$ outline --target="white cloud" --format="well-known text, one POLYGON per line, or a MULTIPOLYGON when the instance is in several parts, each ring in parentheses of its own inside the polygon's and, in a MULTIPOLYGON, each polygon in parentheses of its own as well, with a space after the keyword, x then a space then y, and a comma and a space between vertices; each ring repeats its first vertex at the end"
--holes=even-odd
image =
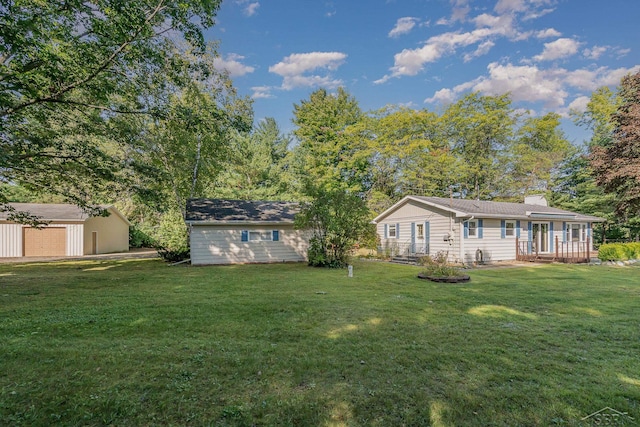
POLYGON ((425 103, 439 103, 445 105, 450 104, 454 102, 458 94, 454 90, 446 88, 444 88, 435 92, 433 96, 424 100, 425 103))
POLYGON ((575 40, 568 38, 560 38, 552 42, 546 43, 545 42, 543 52, 539 55, 534 56, 533 59, 539 61, 548 61, 568 57, 577 53, 580 45, 580 43, 575 40))
POLYGON ((260 4, 259 2, 255 2, 248 4, 243 11, 246 16, 252 16, 256 13, 258 8, 259 8, 260 4))
POLYGON ((389 37, 397 37, 403 34, 409 33, 415 26, 419 20, 414 17, 403 17, 398 19, 395 26, 388 34, 389 37))
POLYGON ((594 69, 584 69, 570 70, 559 68, 542 69, 535 65, 525 65, 501 64, 493 62, 487 66, 489 74, 451 88, 444 88, 437 91, 432 97, 425 99, 425 103, 435 103, 439 102, 450 103, 458 96, 467 91, 477 91, 489 95, 499 95, 509 92, 513 101, 518 102, 543 103, 545 108, 553 109, 562 113, 567 110, 565 106, 569 100, 569 108, 579 108, 583 102, 578 95, 574 100, 571 94, 577 90, 584 91, 592 91, 602 86, 612 86, 618 84, 623 76, 640 70, 640 65, 630 68, 611 69, 607 67, 601 67, 594 69))
POLYGON ((231 77, 235 77, 242 76, 246 74, 254 72, 255 68, 250 66, 245 65, 240 62, 245 57, 237 54, 228 54, 225 58, 219 57, 215 58, 213 62, 216 69, 220 70, 224 70, 228 72, 231 77))
POLYGON ((562 34, 558 31, 552 28, 548 28, 546 29, 537 31, 535 34, 536 38, 541 39, 545 38, 560 37, 562 34))
MULTIPOLYGON (((426 64, 435 62, 446 55, 455 54, 458 50, 477 44, 475 51, 463 53, 462 57, 465 62, 486 54, 495 44, 497 39, 506 38, 512 42, 526 40, 534 36, 540 39, 552 37, 558 37, 562 34, 553 28, 538 30, 520 31, 519 22, 541 16, 554 11, 552 7, 558 0, 497 0, 493 13, 481 13, 474 17, 467 17, 470 11, 469 0, 450 0, 452 7, 452 17, 438 19, 436 25, 451 25, 458 21, 462 23, 473 22, 476 29, 469 31, 457 30, 435 35, 424 42, 422 46, 415 48, 406 48, 394 55, 394 62, 388 73, 373 83, 380 84, 394 78, 405 76, 413 76, 421 72, 426 64)), ((540 60, 549 60, 555 57, 563 57, 578 52, 579 42, 569 39, 558 39, 555 43, 545 47, 545 51, 536 58, 540 60), (567 41, 571 41, 571 46, 567 41)))
POLYGON ((494 41, 488 40, 479 45, 477 49, 472 53, 468 53, 464 55, 464 62, 468 62, 477 57, 485 55, 495 46, 495 45, 494 41))
POLYGON ((595 46, 592 48, 587 48, 582 51, 583 56, 588 59, 593 59, 595 60, 599 58, 602 54, 606 52, 607 48, 602 46, 595 46))
POLYGON ((253 91, 252 97, 253 99, 257 99, 274 98, 274 97, 271 93, 272 87, 268 86, 256 86, 251 88, 253 91))
POLYGON ((579 96, 579 97, 575 99, 570 103, 568 107, 570 111, 574 111, 580 113, 586 111, 587 106, 590 101, 590 98, 586 96, 579 96))
POLYGON ((235 0, 234 3, 243 6, 243 14, 246 16, 253 16, 256 12, 257 14, 257 10, 260 6, 260 3, 256 1, 257 2, 251 2, 251 0, 235 0))
POLYGON ((288 90, 298 87, 325 86, 331 88, 339 86, 343 81, 334 79, 329 75, 305 75, 305 73, 320 69, 324 69, 330 71, 334 71, 343 63, 347 56, 346 54, 339 52, 311 52, 309 53, 293 54, 286 57, 281 62, 269 67, 269 71, 283 77, 283 81, 281 89, 288 90))

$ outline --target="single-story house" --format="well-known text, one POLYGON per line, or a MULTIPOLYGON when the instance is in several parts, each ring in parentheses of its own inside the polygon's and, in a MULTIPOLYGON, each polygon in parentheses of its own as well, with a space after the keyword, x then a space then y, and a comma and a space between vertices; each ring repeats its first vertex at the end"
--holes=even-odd
POLYGON ((129 251, 129 232, 130 222, 113 206, 100 206, 108 212, 110 216, 91 216, 75 205, 63 204, 9 203, 16 211, 26 212, 41 219, 46 225, 41 228, 35 228, 29 225, 20 224, 8 220, 8 212, 0 212, 0 257, 61 256, 77 256, 129 251))
POLYGON ((294 229, 294 218, 299 209, 299 205, 291 202, 255 201, 211 199, 189 199, 186 208, 186 223, 189 228, 191 259, 191 265, 251 263, 259 263, 305 261, 307 256, 308 241, 307 232, 294 229))
POLYGON ((381 243, 381 249, 392 255, 432 255, 445 250, 450 261, 464 263, 503 261, 521 259, 523 254, 549 255, 564 254, 583 254, 593 250, 592 233, 592 223, 605 221, 601 218, 549 207, 544 196, 527 196, 524 203, 514 203, 417 196, 407 196, 376 217, 374 221, 381 243))

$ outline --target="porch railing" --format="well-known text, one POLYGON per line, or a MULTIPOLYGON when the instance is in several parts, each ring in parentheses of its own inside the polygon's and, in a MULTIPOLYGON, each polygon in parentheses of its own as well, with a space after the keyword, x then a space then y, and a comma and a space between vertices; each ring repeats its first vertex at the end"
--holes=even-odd
POLYGON ((559 240, 558 236, 555 236, 554 251, 548 252, 539 252, 536 245, 532 242, 528 240, 521 240, 516 237, 516 260, 521 261, 553 261, 567 263, 590 263, 592 252, 591 240, 588 236, 585 242, 563 242, 559 240))

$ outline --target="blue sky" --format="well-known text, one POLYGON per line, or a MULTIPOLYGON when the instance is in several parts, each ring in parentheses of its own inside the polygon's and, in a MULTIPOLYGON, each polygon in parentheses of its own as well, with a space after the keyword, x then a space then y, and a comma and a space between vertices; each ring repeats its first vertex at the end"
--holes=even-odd
MULTIPOLYGON (((592 91, 603 85, 615 86, 625 74, 640 70, 638 23, 640 19, 640 1, 634 0, 325 0, 224 0, 215 26, 206 33, 208 39, 219 41, 220 58, 216 66, 228 70, 239 93, 254 98, 255 120, 273 116, 284 133, 292 130, 293 104, 308 98, 310 93, 321 86, 331 90, 341 86, 356 98, 364 112, 392 104, 437 111, 472 90, 493 96, 510 91, 515 107, 541 114, 552 111, 568 117, 570 110, 583 110, 592 91)), ((588 135, 566 119, 562 125, 570 140, 579 143, 588 135)))

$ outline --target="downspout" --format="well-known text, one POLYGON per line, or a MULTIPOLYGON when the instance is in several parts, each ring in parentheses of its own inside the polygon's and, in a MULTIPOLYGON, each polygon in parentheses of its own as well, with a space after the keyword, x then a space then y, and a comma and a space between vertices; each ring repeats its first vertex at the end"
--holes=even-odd
POLYGON ((466 219, 466 220, 461 221, 460 225, 460 259, 463 264, 464 264, 464 240, 465 242, 464 235, 464 223, 465 223, 474 219, 476 218, 473 214, 471 217, 466 219))

